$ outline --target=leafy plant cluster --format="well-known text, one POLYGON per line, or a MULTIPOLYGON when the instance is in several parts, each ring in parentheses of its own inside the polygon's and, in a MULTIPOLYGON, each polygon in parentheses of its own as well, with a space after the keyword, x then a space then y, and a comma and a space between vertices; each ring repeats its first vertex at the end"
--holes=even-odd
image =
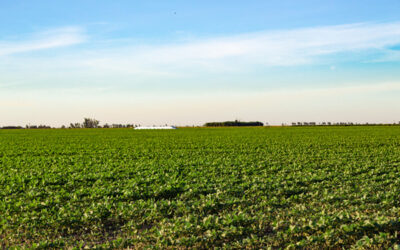
POLYGON ((15 247, 42 248, 98 247, 107 248, 147 247, 168 248, 207 248, 211 247, 232 248, 351 248, 396 248, 400 240, 400 132, 399 127, 307 127, 255 128, 188 128, 170 131, 137 131, 129 129, 31 130, 0 130, 0 243, 3 248, 15 247))

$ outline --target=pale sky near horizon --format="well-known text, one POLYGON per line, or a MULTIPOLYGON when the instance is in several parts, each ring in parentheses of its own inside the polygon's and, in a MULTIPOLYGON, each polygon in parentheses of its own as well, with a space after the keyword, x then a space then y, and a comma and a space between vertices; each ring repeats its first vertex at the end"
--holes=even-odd
POLYGON ((83 117, 94 117, 103 123, 130 123, 146 125, 199 125, 210 121, 239 120, 254 120, 276 124, 304 121, 324 121, 381 122, 390 123, 400 121, 400 1, 309 1, 207 1, 127 1, 62 0, 24 1, 0 1, 0 126, 29 124, 59 126, 83 121, 83 117))

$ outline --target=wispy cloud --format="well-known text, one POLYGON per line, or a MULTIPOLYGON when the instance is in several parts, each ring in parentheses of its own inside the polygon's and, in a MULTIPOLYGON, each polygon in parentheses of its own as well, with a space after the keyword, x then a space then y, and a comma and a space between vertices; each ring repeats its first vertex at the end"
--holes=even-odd
POLYGON ((0 60, 0 83, 22 81, 37 87, 41 85, 45 86, 70 87, 77 85, 109 87, 128 86, 143 89, 153 89, 151 84, 166 85, 173 89, 184 85, 196 89, 201 81, 208 80, 216 76, 221 76, 228 82, 237 80, 236 75, 244 72, 247 82, 260 80, 257 75, 252 73, 262 68, 325 64, 327 68, 336 69, 330 65, 338 65, 342 62, 365 62, 400 61, 399 51, 390 49, 400 43, 400 21, 389 23, 364 23, 259 32, 219 37, 200 38, 181 41, 153 44, 133 39, 113 42, 106 37, 102 40, 92 38, 86 40, 85 33, 81 28, 63 28, 40 33, 20 42, 0 42, 0 55, 8 55, 7 60, 0 60), (75 48, 67 52, 59 50, 50 57, 45 54, 38 53, 32 56, 22 58, 11 54, 23 52, 78 44, 86 41, 88 46, 75 48), (8 72, 16 72, 25 74, 13 74, 8 72), (30 75, 28 81, 25 75, 30 75))
POLYGON ((150 51, 152 57, 159 56, 161 60, 169 62, 179 59, 192 60, 199 59, 216 59, 236 57, 249 57, 265 64, 276 65, 289 65, 309 61, 309 57, 329 54, 347 51, 356 51, 368 49, 382 49, 388 46, 396 44, 400 41, 400 23, 389 23, 379 24, 361 23, 336 26, 330 26, 279 31, 244 34, 236 36, 226 37, 197 41, 189 44, 160 48, 156 48, 150 51))
POLYGON ((332 26, 326 26, 285 30, 269 31, 203 39, 194 39, 181 43, 170 43, 161 45, 135 44, 120 46, 114 48, 110 47, 94 51, 90 56, 82 59, 81 64, 91 68, 114 71, 153 74, 161 71, 170 74, 179 72, 186 74, 196 71, 203 70, 214 72, 245 70, 255 66, 291 66, 318 63, 322 60, 339 53, 348 53, 347 57, 343 57, 339 60, 364 61, 359 56, 364 51, 372 51, 385 54, 380 60, 387 58, 393 60, 392 51, 385 48, 400 43, 400 22, 391 23, 362 23, 332 26))
POLYGON ((18 40, 10 41, 0 41, 0 56, 8 55, 25 52, 68 46, 78 44, 84 42, 86 38, 84 34, 82 29, 77 27, 67 27, 63 28, 55 29, 34 34, 28 37, 20 38, 18 40))
MULTIPOLYGON (((139 44, 134 39, 130 45, 127 40, 123 46, 119 41, 115 44, 108 42, 104 44, 99 39, 93 48, 69 53, 67 62, 84 67, 105 70, 143 74, 161 73, 163 75, 172 75, 180 70, 190 68, 214 71, 236 70, 248 66, 260 65, 265 66, 289 66, 316 63, 321 57, 341 53, 373 50, 382 52, 385 56, 375 60, 393 59, 392 53, 397 51, 386 49, 400 43, 400 21, 390 23, 363 23, 305 28, 286 30, 267 31, 220 37, 212 37, 204 39, 191 39, 190 41, 152 45, 143 43, 139 44)), ((79 44, 87 40, 82 28, 68 27, 39 33, 24 41, 0 41, 0 55, 7 55, 24 52, 79 44)), ((349 57, 356 60, 356 53, 349 57)))

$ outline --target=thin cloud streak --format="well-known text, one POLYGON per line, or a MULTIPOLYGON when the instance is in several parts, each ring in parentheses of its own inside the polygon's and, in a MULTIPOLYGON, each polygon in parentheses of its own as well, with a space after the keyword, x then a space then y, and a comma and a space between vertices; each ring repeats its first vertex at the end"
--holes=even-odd
POLYGON ((81 28, 73 27, 43 32, 24 42, 0 42, 0 56, 8 55, 7 66, 16 69, 24 69, 29 61, 30 69, 36 72, 45 72, 49 75, 53 72, 58 75, 67 73, 62 69, 69 69, 67 78, 77 72, 86 72, 87 80, 95 79, 101 71, 101 77, 108 76, 140 77, 143 81, 157 77, 165 79, 176 79, 182 77, 197 77, 197 75, 245 72, 251 72, 256 67, 281 67, 318 64, 322 63, 333 64, 337 62, 350 60, 367 63, 377 61, 399 61, 398 52, 387 48, 400 43, 400 21, 390 23, 365 23, 271 31, 260 32, 221 37, 202 39, 196 39, 183 43, 170 43, 161 45, 141 44, 125 42, 124 47, 118 42, 108 42, 104 44, 101 40, 92 39, 88 40, 81 28), (40 55, 27 58, 13 58, 12 54, 30 51, 41 50, 78 44, 87 41, 89 46, 69 50, 67 55, 61 51, 51 57, 40 55), (362 58, 362 53, 372 51, 377 55, 373 58, 362 58), (348 56, 336 58, 337 53, 347 53, 348 56))
MULTIPOLYGON (((86 37, 84 30, 78 27, 61 28, 36 34, 25 41, 0 43, 0 55, 4 60, 0 60, 0 89, 21 81, 27 89, 38 88, 54 88, 66 89, 77 86, 107 88, 111 87, 117 91, 123 89, 138 89, 152 91, 154 84, 178 91, 183 82, 188 88, 197 89, 203 88, 197 83, 209 80, 222 75, 227 83, 239 74, 245 74, 247 82, 260 80, 259 76, 251 74, 261 68, 282 67, 308 65, 334 65, 349 61, 361 63, 392 61, 400 61, 398 51, 388 49, 394 45, 400 43, 400 22, 390 23, 365 23, 260 32, 204 39, 194 39, 188 42, 172 43, 160 45, 129 43, 122 47, 120 42, 102 44, 102 40, 86 37), (89 46, 72 48, 67 51, 58 50, 50 56, 45 53, 20 57, 13 54, 24 52, 48 49, 84 43, 89 46), (366 59, 362 54, 369 54, 372 50, 374 56, 366 59)), ((266 83, 273 85, 273 80, 265 79, 266 83)), ((269 86, 275 88, 280 86, 269 86)))
POLYGON ((74 45, 82 43, 87 39, 83 32, 82 28, 72 27, 67 27, 47 31, 35 34, 28 39, 24 41, 0 41, 0 56, 11 55, 13 54, 27 52, 41 50, 74 45))
POLYGON ((209 70, 213 68, 222 69, 230 69, 229 65, 234 66, 252 65, 277 66, 289 66, 316 63, 319 57, 345 52, 358 52, 368 50, 375 50, 387 53, 386 47, 400 43, 400 22, 394 23, 366 23, 319 27, 267 32, 252 33, 233 36, 196 40, 183 44, 171 44, 159 46, 134 46, 111 49, 110 51, 99 51, 98 55, 82 61, 87 65, 104 69, 108 68, 112 70, 116 68, 120 70, 142 67, 150 71, 149 68, 170 67, 181 69, 195 66, 209 70))

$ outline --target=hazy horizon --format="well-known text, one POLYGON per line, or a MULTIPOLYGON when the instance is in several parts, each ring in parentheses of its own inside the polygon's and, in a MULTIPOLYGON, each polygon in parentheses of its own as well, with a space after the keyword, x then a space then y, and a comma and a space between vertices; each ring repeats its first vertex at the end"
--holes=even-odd
POLYGON ((283 123, 313 121, 318 122, 397 123, 400 119, 400 1, 301 1, 254 1, 247 3, 227 1, 190 3, 186 1, 155 1, 145 3, 137 1, 100 2, 92 0, 83 1, 47 1, 34 2, 26 1, 0 2, 0 127, 9 125, 44 124, 58 127, 82 121, 84 117, 96 118, 104 123, 129 123, 145 125, 201 125, 206 122, 230 120, 259 121, 275 125, 283 123))

